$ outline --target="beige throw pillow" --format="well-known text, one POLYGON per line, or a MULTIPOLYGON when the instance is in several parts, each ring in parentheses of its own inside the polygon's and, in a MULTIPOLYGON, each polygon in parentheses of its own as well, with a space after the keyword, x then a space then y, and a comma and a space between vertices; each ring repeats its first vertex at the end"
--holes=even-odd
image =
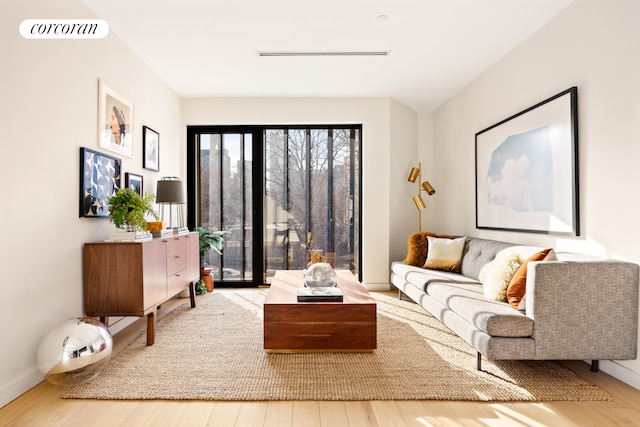
POLYGON ((488 299, 496 301, 507 302, 507 288, 512 278, 520 267, 522 262, 520 256, 512 253, 513 254, 498 254, 494 260, 486 264, 481 270, 479 274, 479 279, 482 283, 484 296, 488 299))
POLYGON ((456 272, 460 272, 462 254, 466 238, 465 236, 456 239, 440 238, 436 238, 431 236, 427 236, 428 240, 428 246, 427 259, 423 267, 429 269, 456 272))

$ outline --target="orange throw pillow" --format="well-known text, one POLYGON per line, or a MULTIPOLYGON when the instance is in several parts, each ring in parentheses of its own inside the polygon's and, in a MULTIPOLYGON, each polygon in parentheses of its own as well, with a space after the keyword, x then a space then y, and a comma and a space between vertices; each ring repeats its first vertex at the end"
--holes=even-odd
POLYGON ((544 260, 552 249, 550 248, 538 252, 530 256, 519 268, 509 283, 507 290, 507 298, 509 303, 513 308, 518 309, 518 307, 525 294, 526 290, 527 264, 531 261, 540 261, 544 260))

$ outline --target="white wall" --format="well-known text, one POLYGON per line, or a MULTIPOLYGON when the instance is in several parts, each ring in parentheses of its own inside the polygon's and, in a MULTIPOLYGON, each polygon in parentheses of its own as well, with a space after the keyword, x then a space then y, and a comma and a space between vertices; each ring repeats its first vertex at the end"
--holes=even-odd
MULTIPOLYGON (((640 2, 633 0, 576 0, 552 21, 435 112, 435 143, 434 147, 436 182, 445 184, 445 191, 438 194, 435 216, 435 227, 438 232, 461 234, 520 243, 552 246, 561 251, 573 251, 605 256, 640 263, 640 230, 637 225, 637 213, 640 208, 640 195, 634 189, 635 183, 640 182, 640 169, 637 165, 640 157, 640 82, 640 58, 638 51, 640 36, 640 2), (582 232, 580 237, 562 237, 475 229, 474 138, 475 133, 574 85, 578 87, 580 218, 582 232)), ((640 359, 630 361, 602 362, 601 369, 640 389, 640 359)), ((602 295, 603 298, 615 298, 615 295, 602 295)))
MULTIPOLYGON (((387 227, 390 231, 390 236, 404 236, 403 239, 390 238, 390 261, 403 260, 407 250, 406 236, 419 230, 418 213, 412 198, 417 192, 417 184, 409 183, 407 179, 412 167, 417 167, 420 160, 420 152, 418 144, 418 116, 414 111, 394 100, 391 104, 391 125, 392 131, 390 141, 391 148, 389 162, 391 186, 390 201, 391 210, 390 215, 390 221, 387 227)), ((425 224, 427 210, 423 210, 422 223, 425 224)), ((366 191, 369 187, 367 182, 364 187, 366 191)), ((422 168, 426 171, 426 166, 423 162, 422 168)), ((389 269, 387 269, 387 281, 388 279, 389 269)), ((427 197, 423 197, 428 204, 427 197)))
POLYGON ((388 98, 192 98, 183 100, 182 108, 184 125, 226 125, 331 124, 363 124, 362 168, 364 181, 362 227, 363 253, 362 267, 364 284, 369 289, 388 289, 389 266, 392 259, 390 252, 390 223, 406 223, 407 214, 391 209, 398 191, 404 192, 406 179, 401 177, 409 172, 401 170, 399 174, 393 168, 410 168, 412 157, 406 156, 396 163, 393 154, 415 146, 417 141, 415 112, 388 98), (394 222, 390 217, 391 210, 395 213, 394 222))
POLYGON ((45 0, 31 0, 24 2, 15 0, 10 7, 3 5, 0 21, 0 41, 3 55, 0 79, 2 89, 0 117, 2 132, 0 170, 3 186, 3 198, 0 221, 3 225, 1 249, 0 349, 0 407, 43 379, 36 366, 36 352, 41 339, 57 323, 83 314, 82 265, 82 247, 84 242, 103 240, 113 228, 108 219, 79 219, 79 148, 86 147, 97 150, 98 80, 104 79, 134 102, 134 158, 123 158, 123 171, 144 175, 144 191, 155 193, 155 182, 160 176, 180 174, 184 166, 179 98, 112 33, 102 40, 25 40, 18 33, 20 21, 31 18, 96 18, 79 0, 52 2, 45 0), (160 173, 142 169, 142 125, 148 125, 160 133, 160 173))

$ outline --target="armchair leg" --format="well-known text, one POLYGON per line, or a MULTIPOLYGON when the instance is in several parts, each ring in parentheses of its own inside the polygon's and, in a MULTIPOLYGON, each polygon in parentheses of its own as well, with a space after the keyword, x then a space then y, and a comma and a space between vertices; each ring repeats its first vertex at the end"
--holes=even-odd
POLYGON ((482 360, 482 356, 480 352, 477 352, 477 370, 479 371, 483 370, 481 368, 482 360))
POLYGON ((599 360, 592 360, 591 365, 591 369, 589 369, 593 372, 599 372, 599 360))

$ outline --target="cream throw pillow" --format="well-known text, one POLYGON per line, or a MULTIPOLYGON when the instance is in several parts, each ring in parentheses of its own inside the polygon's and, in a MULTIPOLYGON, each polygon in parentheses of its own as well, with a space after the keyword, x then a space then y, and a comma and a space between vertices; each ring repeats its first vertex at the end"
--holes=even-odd
POLYGON ((428 246, 427 259, 423 267, 428 269, 458 272, 460 271, 462 254, 466 238, 465 236, 456 239, 440 238, 436 238, 431 236, 427 236, 428 242, 428 246))
POLYGON ((518 254, 513 253, 501 255, 499 253, 494 260, 483 266, 479 274, 479 279, 483 286, 483 293, 486 298, 494 301, 507 302, 507 289, 511 280, 522 264, 522 260, 518 254))

